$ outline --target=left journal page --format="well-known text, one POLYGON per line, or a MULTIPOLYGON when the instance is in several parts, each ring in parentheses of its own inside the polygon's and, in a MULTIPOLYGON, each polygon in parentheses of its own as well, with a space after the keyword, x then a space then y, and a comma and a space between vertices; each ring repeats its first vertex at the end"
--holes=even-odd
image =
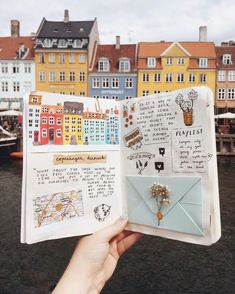
POLYGON ((25 97, 24 110, 24 161, 22 193, 21 242, 29 244, 46 240, 88 234, 114 222, 122 214, 122 206, 120 194, 120 156, 119 133, 119 105, 117 101, 103 100, 98 100, 94 98, 72 96, 42 92, 33 92, 25 97))

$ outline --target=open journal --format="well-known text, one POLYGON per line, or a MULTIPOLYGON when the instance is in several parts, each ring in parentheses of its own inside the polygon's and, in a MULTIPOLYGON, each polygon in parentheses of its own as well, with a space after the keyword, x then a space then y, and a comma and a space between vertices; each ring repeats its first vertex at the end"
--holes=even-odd
POLYGON ((195 87, 165 93, 119 101, 71 96, 42 92, 32 92, 25 98, 24 111, 24 162, 23 177, 21 241, 29 244, 45 240, 88 234, 114 222, 124 213, 128 214, 128 229, 158 236, 199 244, 209 245, 217 241, 221 235, 218 186, 212 91, 205 87, 195 87))

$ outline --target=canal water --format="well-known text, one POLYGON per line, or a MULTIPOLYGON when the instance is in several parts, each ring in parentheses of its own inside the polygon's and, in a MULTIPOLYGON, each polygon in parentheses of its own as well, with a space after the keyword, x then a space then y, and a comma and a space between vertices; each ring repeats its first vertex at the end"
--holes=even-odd
MULTIPOLYGON (((176 294, 194 293, 207 294, 228 294, 235 293, 235 161, 235 157, 219 157, 218 162, 222 223, 222 237, 214 246, 207 247, 190 244, 149 236, 145 236, 136 246, 132 248, 122 257, 114 274, 103 290, 102 294, 153 294, 157 293, 176 294)), ((0 233, 0 294, 41 294, 50 293, 50 288, 57 282, 69 260, 78 238, 70 238, 44 242, 32 245, 20 245, 20 208, 22 165, 21 161, 0 162, 0 222, 1 226, 0 233)))

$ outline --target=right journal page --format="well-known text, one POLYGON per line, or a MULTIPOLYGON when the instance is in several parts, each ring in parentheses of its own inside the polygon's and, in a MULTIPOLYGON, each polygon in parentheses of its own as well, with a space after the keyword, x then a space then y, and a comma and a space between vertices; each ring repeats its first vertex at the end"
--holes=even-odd
POLYGON ((124 209, 127 211, 129 220, 128 229, 145 233, 193 243, 209 245, 217 241, 221 235, 216 154, 213 106, 213 95, 210 89, 206 87, 194 87, 155 95, 135 98, 121 103, 120 109, 121 113, 121 148, 124 209))

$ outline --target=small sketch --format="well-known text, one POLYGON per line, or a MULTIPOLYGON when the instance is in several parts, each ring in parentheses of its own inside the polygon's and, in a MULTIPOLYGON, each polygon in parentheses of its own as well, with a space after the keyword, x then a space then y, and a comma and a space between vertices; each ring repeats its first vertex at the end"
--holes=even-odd
POLYGON ((149 160, 155 157, 155 154, 152 154, 148 152, 137 152, 139 153, 134 153, 128 156, 127 159, 131 160, 136 159, 144 158, 148 158, 149 160))
POLYGON ((142 175, 142 171, 148 166, 148 161, 145 161, 145 163, 142 163, 141 160, 138 160, 136 163, 136 169, 138 170, 138 174, 141 175, 142 175))
POLYGON ((124 124, 125 128, 129 128, 128 127, 133 125, 133 113, 135 113, 135 104, 136 103, 132 104, 128 107, 128 105, 124 105, 123 108, 123 118, 125 118, 124 124))
POLYGON ((160 171, 164 170, 164 162, 155 162, 154 165, 155 163, 155 168, 158 172, 159 174, 160 172, 160 171))
POLYGON ((94 211, 94 215, 96 219, 100 222, 106 221, 104 220, 109 216, 111 208, 112 207, 106 204, 102 204, 100 205, 95 207, 93 211, 94 211))
POLYGON ((163 158, 165 154, 165 148, 161 147, 159 149, 159 154, 162 155, 163 158))
POLYGON ((191 126, 193 123, 193 104, 194 100, 196 100, 198 96, 198 93, 193 89, 187 94, 188 98, 189 99, 184 100, 184 95, 181 93, 180 93, 176 96, 175 103, 179 105, 181 110, 183 111, 184 123, 187 126, 191 126))
POLYGON ((141 148, 142 144, 143 136, 139 128, 135 128, 135 129, 126 135, 124 137, 124 143, 127 148, 130 148, 134 150, 141 148))
POLYGON ((208 153, 208 161, 210 161, 210 160, 213 156, 213 154, 208 153))

